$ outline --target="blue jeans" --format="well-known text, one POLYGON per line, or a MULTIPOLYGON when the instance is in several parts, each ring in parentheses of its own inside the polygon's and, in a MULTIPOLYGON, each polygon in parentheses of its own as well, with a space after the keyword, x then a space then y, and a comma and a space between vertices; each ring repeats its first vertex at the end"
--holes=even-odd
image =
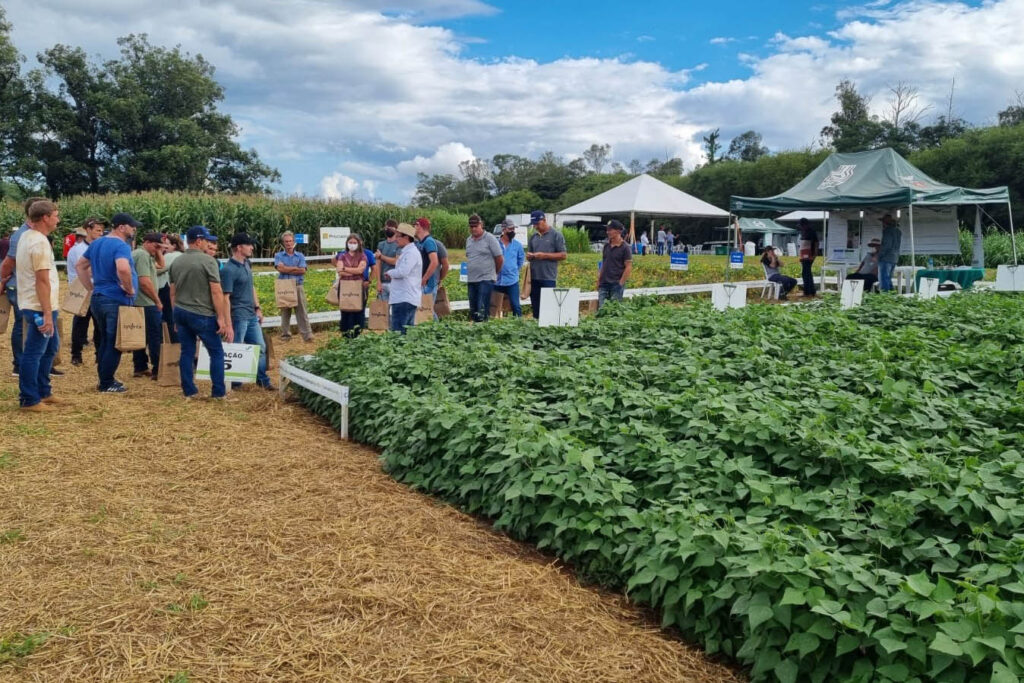
POLYGON ((514 317, 522 317, 522 312, 520 303, 519 286, 518 280, 514 283, 509 285, 494 285, 493 291, 505 294, 509 297, 511 307, 514 317))
MULTIPOLYGON (((170 341, 172 343, 178 343, 177 335, 173 319, 173 309, 170 298, 170 286, 166 285, 158 291, 159 298, 162 305, 162 322, 168 325, 170 341)), ((162 339, 162 331, 161 333, 161 341, 162 339)))
POLYGON ((218 325, 216 316, 205 316, 193 313, 177 306, 174 310, 174 318, 178 333, 181 352, 179 366, 182 390, 185 396, 197 395, 198 390, 194 382, 194 358, 196 357, 197 339, 205 346, 210 357, 210 372, 212 383, 212 397, 218 398, 226 395, 224 360, 224 354, 221 339, 217 332, 218 325))
POLYGON ((488 320, 492 293, 494 285, 493 281, 468 282, 468 294, 470 310, 470 315, 473 322, 483 322, 488 320))
POLYGON ((19 370, 23 344, 23 329, 22 318, 17 303, 17 291, 9 286, 6 290, 6 295, 11 305, 11 309, 10 316, 12 320, 11 343, 13 358, 13 370, 18 373, 19 370))
POLYGON ((878 265, 879 269, 879 279, 881 291, 891 291, 893 288, 892 277, 896 264, 895 262, 879 261, 878 265))
POLYGON ((258 345, 260 349, 257 371, 257 384, 264 387, 270 386, 271 382, 267 372, 267 349, 258 318, 243 320, 232 318, 232 325, 234 333, 233 342, 254 345, 258 345))
POLYGON ((57 330, 57 311, 52 312, 54 334, 47 338, 41 334, 33 319, 38 312, 22 309, 18 318, 27 332, 20 358, 19 377, 19 403, 23 408, 37 404, 52 394, 49 376, 53 360, 59 347, 59 336, 57 330))
POLYGON ((406 328, 414 325, 415 317, 418 307, 416 304, 408 303, 392 303, 390 306, 390 327, 391 331, 400 333, 404 335, 406 332, 406 328))
POLYGON ((621 301, 623 298, 624 286, 617 283, 606 283, 600 285, 598 289, 599 298, 598 299, 598 310, 602 307, 605 301, 609 299, 617 301, 621 301))
POLYGON ((152 365, 152 374, 155 379, 159 366, 159 360, 162 341, 162 312, 155 305, 143 307, 145 319, 145 329, 147 349, 141 349, 133 352, 133 365, 136 372, 143 372, 148 369, 147 362, 152 365))
POLYGON ((531 279, 531 289, 530 298, 533 318, 539 319, 541 296, 541 288, 553 288, 557 285, 555 280, 551 280, 531 279))
POLYGON ((116 300, 105 296, 94 291, 90 307, 97 326, 100 331, 100 343, 97 369, 99 382, 99 389, 103 391, 114 385, 116 381, 114 376, 121 360, 121 353, 115 346, 118 324, 119 307, 123 304, 116 300))

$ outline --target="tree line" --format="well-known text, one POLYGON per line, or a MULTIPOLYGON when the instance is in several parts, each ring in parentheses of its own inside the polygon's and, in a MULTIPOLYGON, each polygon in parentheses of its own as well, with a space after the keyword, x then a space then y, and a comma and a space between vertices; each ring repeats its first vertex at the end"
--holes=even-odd
MULTIPOLYGON (((643 162, 635 159, 625 165, 611 159, 611 145, 594 143, 573 160, 564 160, 547 151, 535 160, 512 154, 499 154, 489 159, 471 159, 460 164, 458 174, 419 174, 414 202, 421 206, 443 207, 466 213, 477 213, 491 224, 511 213, 523 213, 539 208, 556 212, 618 185, 639 173, 648 173, 686 192, 721 207, 727 207, 730 195, 767 196, 783 192, 807 175, 832 152, 849 152, 891 147, 923 171, 943 182, 970 187, 1009 186, 1017 223, 1024 215, 1024 93, 1015 93, 1015 101, 997 114, 997 125, 976 127, 953 113, 953 85, 946 110, 935 115, 929 107, 921 106, 916 88, 903 82, 892 86, 882 114, 870 114, 870 100, 846 79, 836 86, 837 108, 821 131, 818 146, 770 153, 758 131, 748 130, 725 144, 717 128, 702 137, 704 158, 698 166, 686 173, 681 158, 643 162)), ((994 207, 988 212, 1004 227, 1008 227, 1004 207, 994 207)))
POLYGON ((82 48, 58 44, 37 55, 38 67, 24 71, 25 60, 10 40, 11 26, 0 6, 0 196, 25 196, 43 189, 51 198, 84 193, 136 192, 157 189, 202 192, 258 193, 268 191, 270 183, 281 180, 278 171, 263 163, 255 151, 243 149, 237 142, 238 126, 217 108, 225 94, 214 78, 214 67, 200 56, 151 45, 145 35, 129 35, 119 39, 120 57, 100 63, 91 62, 82 48))

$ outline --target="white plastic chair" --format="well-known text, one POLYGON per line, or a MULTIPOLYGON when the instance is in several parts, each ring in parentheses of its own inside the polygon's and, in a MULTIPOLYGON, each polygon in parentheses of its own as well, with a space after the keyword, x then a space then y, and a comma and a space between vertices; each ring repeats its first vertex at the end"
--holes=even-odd
POLYGON ((769 289, 773 289, 773 299, 781 299, 781 283, 768 280, 769 275, 767 269, 764 263, 761 263, 765 280, 765 284, 762 289, 760 297, 763 301, 765 299, 769 289))

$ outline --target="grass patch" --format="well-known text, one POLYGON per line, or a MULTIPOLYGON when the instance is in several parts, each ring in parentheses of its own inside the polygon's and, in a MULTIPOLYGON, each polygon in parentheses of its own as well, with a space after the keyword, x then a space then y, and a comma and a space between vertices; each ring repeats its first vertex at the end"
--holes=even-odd
POLYGON ((189 683, 190 679, 189 671, 179 671, 174 674, 163 679, 167 683, 189 683))
POLYGON ((13 453, 9 452, 3 452, 0 456, 0 470, 12 468, 16 466, 17 461, 13 453))
POLYGON ((193 593, 184 604, 180 603, 170 603, 165 606, 163 611, 177 614, 187 612, 185 611, 194 612, 201 611, 207 607, 209 603, 200 593, 193 593))
POLYGON ((12 544, 24 540, 25 537, 23 533, 20 529, 11 529, 0 533, 0 545, 7 544, 12 544))
POLYGON ((0 665, 25 657, 30 655, 43 645, 52 636, 47 631, 33 634, 15 634, 0 639, 0 665))

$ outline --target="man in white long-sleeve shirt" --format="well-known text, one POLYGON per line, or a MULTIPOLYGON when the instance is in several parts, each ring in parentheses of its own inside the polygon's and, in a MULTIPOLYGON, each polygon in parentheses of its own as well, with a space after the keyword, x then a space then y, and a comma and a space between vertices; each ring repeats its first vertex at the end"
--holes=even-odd
POLYGON ((394 268, 389 271, 391 282, 389 301, 390 305, 391 330, 405 335, 406 328, 414 324, 416 312, 422 299, 421 277, 423 272, 422 257, 419 250, 414 243, 415 229, 411 224, 400 223, 396 230, 396 239, 400 251, 394 268))

